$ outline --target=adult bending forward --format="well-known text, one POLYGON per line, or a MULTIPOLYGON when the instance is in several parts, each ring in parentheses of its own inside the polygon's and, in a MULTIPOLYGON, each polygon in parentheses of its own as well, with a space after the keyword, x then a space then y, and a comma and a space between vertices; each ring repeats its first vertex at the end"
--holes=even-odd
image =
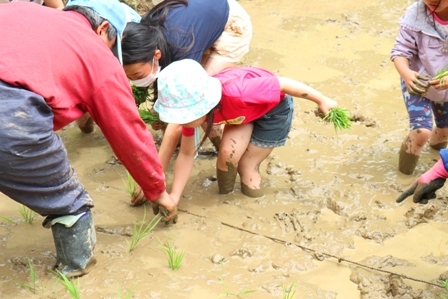
POLYGON ((152 137, 138 114, 129 84, 119 60, 112 53, 111 48, 116 45, 117 56, 121 53, 120 40, 126 21, 126 12, 117 0, 73 0, 68 3, 65 12, 20 2, 2 5, 0 11, 0 35, 2 39, 0 56, 0 191, 12 199, 24 205, 43 216, 47 216, 43 224, 47 229, 51 226, 56 248, 58 269, 68 277, 80 276, 88 272, 94 263, 93 250, 96 240, 91 211, 93 201, 71 167, 65 148, 60 138, 54 131, 60 129, 88 112, 101 129, 116 155, 142 188, 146 197, 169 212, 166 221, 176 218, 176 206, 166 191, 165 178, 152 137), (112 114, 115 121, 109 121, 112 114), (18 23, 17 16, 22 16, 18 23))

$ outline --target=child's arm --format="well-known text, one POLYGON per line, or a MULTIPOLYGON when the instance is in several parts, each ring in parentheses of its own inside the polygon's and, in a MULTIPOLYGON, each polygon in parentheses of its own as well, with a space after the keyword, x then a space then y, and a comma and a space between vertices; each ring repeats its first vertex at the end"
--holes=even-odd
POLYGON ((182 135, 180 150, 175 163, 174 171, 174 175, 171 193, 170 194, 177 206, 179 201, 186 184, 188 180, 193 167, 194 158, 196 151, 194 139, 194 136, 188 137, 182 135))
POLYGON ((303 83, 296 80, 284 77, 278 77, 279 82, 281 91, 294 97, 298 97, 306 99, 311 101, 317 104, 319 108, 324 114, 328 113, 330 109, 337 106, 337 102, 325 96, 318 91, 311 87, 303 83))
POLYGON ((159 151, 159 157, 164 170, 165 172, 178 144, 181 137, 182 126, 175 124, 168 124, 164 133, 161 145, 159 151))

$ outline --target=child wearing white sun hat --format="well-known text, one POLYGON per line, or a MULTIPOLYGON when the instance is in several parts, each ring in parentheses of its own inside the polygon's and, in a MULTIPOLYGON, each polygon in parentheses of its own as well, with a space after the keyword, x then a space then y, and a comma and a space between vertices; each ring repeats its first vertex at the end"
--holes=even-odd
POLYGON ((182 140, 179 154, 175 163, 171 197, 178 202, 193 166, 195 153, 204 141, 208 131, 215 124, 225 124, 217 161, 217 176, 219 193, 224 194, 233 192, 237 174, 241 175, 241 192, 250 197, 263 197, 261 176, 258 170, 261 163, 275 147, 283 146, 286 142, 292 121, 294 104, 291 96, 304 98, 317 104, 322 113, 326 113, 337 106, 336 102, 307 85, 289 78, 279 77, 266 70, 254 67, 242 67, 225 69, 213 77, 209 76, 200 64, 194 60, 186 59, 172 63, 160 72, 158 83, 158 99, 154 106, 162 122, 182 124, 182 140), (205 122, 208 123, 205 136, 200 143, 195 135, 198 127, 205 122))

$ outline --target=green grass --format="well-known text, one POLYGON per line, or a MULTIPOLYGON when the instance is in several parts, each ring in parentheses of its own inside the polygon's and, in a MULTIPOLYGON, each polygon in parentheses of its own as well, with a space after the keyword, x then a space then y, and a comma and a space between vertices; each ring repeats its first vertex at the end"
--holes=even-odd
POLYGON ((337 107, 335 108, 329 110, 329 111, 323 118, 324 121, 327 121, 333 124, 336 131, 343 129, 350 129, 351 127, 351 122, 349 110, 337 107))
POLYGON ((75 279, 71 280, 65 276, 63 273, 58 270, 55 270, 58 276, 58 282, 62 285, 63 285, 66 290, 73 299, 79 299, 80 297, 80 284, 79 279, 76 279, 76 283, 75 284, 74 280, 75 279))
POLYGON ((247 294, 256 292, 256 290, 249 290, 241 291, 237 293, 231 293, 229 290, 227 285, 226 285, 221 277, 219 277, 219 279, 221 283, 225 288, 225 290, 224 292, 220 294, 219 298, 224 297, 235 297, 239 298, 242 296, 247 294))
POLYGON ((30 224, 34 222, 38 216, 38 214, 27 207, 23 205, 20 205, 19 210, 19 212, 22 216, 25 221, 26 222, 30 224))
POLYGON ((166 256, 168 261, 168 266, 173 270, 178 270, 180 267, 182 263, 185 254, 185 250, 177 251, 175 247, 172 243, 168 242, 167 242, 161 246, 160 250, 165 253, 166 256))
POLYGON ((12 220, 3 216, 0 216, 0 220, 1 219, 5 221, 10 223, 14 224, 16 223, 12 220))
POLYGON ((158 215, 154 217, 146 224, 146 207, 144 210, 144 216, 141 222, 140 221, 140 225, 134 224, 133 231, 131 238, 131 241, 127 240, 128 244, 129 252, 131 252, 136 248, 137 244, 153 230, 157 224, 161 221, 162 217, 158 215))

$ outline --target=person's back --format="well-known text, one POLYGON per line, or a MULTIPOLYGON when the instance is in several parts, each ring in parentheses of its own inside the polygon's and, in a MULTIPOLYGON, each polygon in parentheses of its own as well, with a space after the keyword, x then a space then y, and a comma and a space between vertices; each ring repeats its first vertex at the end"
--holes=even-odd
POLYGON ((2 38, 2 47, 0 47, 0 80, 15 86, 21 86, 44 97, 55 115, 54 125, 56 130, 61 128, 83 115, 86 105, 94 103, 96 88, 104 87, 104 83, 112 78, 120 82, 124 93, 128 85, 119 61, 105 44, 95 33, 86 19, 80 13, 54 10, 39 6, 31 7, 26 3, 18 2, 4 5, 0 11, 0 34, 2 38), (17 15, 21 15, 21 21, 17 22, 17 15), (17 34, 27 31, 27 35, 17 34), (18 57, 26 57, 26 59, 14 59, 18 57))
MULTIPOLYGON (((189 0, 188 5, 178 4, 171 6, 161 28, 166 40, 169 45, 171 56, 171 61, 176 61, 181 59, 188 58, 201 62, 204 51, 211 47, 223 32, 229 17, 229 6, 227 0, 218 0, 214 1, 204 0, 189 0)), ((148 25, 154 25, 156 21, 160 16, 157 12, 157 6, 142 17, 141 23, 148 25)))

